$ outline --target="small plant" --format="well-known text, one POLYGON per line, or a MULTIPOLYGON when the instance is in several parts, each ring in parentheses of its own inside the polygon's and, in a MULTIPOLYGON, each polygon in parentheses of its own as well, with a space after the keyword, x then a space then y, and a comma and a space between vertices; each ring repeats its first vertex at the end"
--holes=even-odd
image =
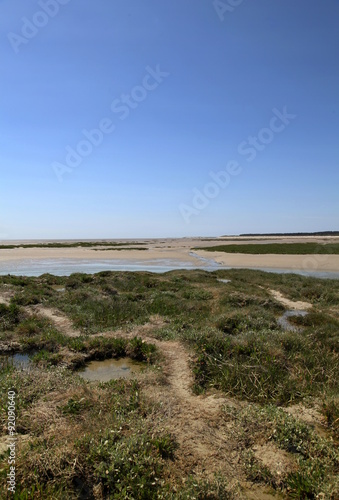
POLYGON ((334 434, 338 439, 339 437, 339 398, 334 398, 323 402, 323 412, 327 420, 327 424, 332 430, 334 434))
POLYGON ((242 315, 238 314, 235 316, 221 316, 216 322, 216 327, 221 331, 226 334, 231 335, 236 335, 241 332, 241 326, 242 326, 244 322, 244 318, 242 315))
POLYGON ((173 459, 175 450, 179 447, 175 440, 171 435, 163 435, 165 436, 160 436, 153 439, 152 442, 162 458, 167 459, 173 459))
POLYGON ((29 337, 35 335, 41 334, 48 326, 48 322, 46 319, 40 318, 37 316, 33 316, 31 317, 26 319, 21 322, 18 327, 17 330, 20 335, 24 335, 29 337))
POLYGON ((83 397, 79 400, 72 398, 70 398, 67 403, 67 404, 62 407, 62 413, 66 415, 77 415, 82 412, 85 408, 88 408, 88 403, 83 397))
POLYGON ((18 324, 19 324, 22 317, 22 313, 20 308, 16 304, 12 303, 8 306, 4 304, 0 303, 0 331, 4 331, 12 329, 18 324))
POLYGON ((133 359, 140 361, 145 361, 152 362, 156 351, 155 345, 147 343, 139 337, 134 337, 129 343, 127 349, 127 354, 133 359))
POLYGON ((286 480, 286 484, 289 492, 289 497, 293 499, 315 499, 316 497, 314 490, 314 486, 312 478, 309 476, 299 472, 293 472, 295 473, 290 473, 286 480))
POLYGON ((244 456, 245 460, 245 467, 247 478, 251 481, 255 483, 261 483, 270 484, 274 486, 275 482, 272 474, 268 468, 258 460, 255 457, 252 451, 247 451, 244 456))
POLYGON ((41 351, 34 355, 32 359, 34 363, 38 364, 42 362, 43 363, 47 366, 54 366, 58 364, 62 359, 62 355, 57 353, 54 354, 50 352, 45 350, 41 350, 41 351))

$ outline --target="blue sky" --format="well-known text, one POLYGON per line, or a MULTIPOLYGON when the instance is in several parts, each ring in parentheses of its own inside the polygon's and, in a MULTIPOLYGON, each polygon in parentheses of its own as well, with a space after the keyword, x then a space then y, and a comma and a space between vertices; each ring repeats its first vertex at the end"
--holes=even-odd
POLYGON ((1 132, 0 133, 0 239, 153 237, 234 234, 249 232, 339 230, 338 106, 339 102, 339 3, 334 0, 323 2, 311 0, 219 0, 219 13, 212 0, 114 0, 38 0, 1 0, 0 5, 1 132), (211 186, 211 172, 226 172, 231 161, 238 165, 237 175, 229 175, 227 186, 211 186), (84 144, 84 130, 98 129, 104 119, 112 131, 96 136, 96 145, 84 144), (81 152, 77 168, 66 161, 66 147, 81 152), (274 111, 293 117, 273 124, 274 111), (253 155, 244 153, 253 137, 257 140, 253 155))

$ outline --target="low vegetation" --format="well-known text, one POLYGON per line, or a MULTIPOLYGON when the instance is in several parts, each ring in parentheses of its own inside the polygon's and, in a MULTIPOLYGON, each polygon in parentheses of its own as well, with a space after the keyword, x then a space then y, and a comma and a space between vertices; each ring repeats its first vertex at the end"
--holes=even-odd
POLYGON ((90 241, 80 242, 60 242, 38 243, 30 243, 12 244, 0 245, 0 249, 31 248, 84 248, 103 247, 108 246, 116 249, 116 247, 122 247, 132 245, 142 245, 146 243, 129 241, 123 242, 110 242, 105 240, 94 242, 90 241))
POLYGON ((339 243, 330 243, 326 244, 314 243, 271 243, 259 244, 251 243, 249 244, 220 245, 209 247, 197 247, 193 250, 203 250, 211 252, 239 253, 246 254, 277 254, 300 255, 308 255, 312 254, 323 255, 339 255, 339 243))
MULTIPOLYGON (((338 430, 339 408, 338 383, 339 281, 308 278, 292 274, 277 274, 243 270, 220 270, 212 273, 201 271, 174 271, 164 274, 117 272, 103 272, 93 275, 76 273, 68 277, 58 277, 46 274, 36 278, 4 276, 0 279, 0 343, 3 356, 0 377, 3 426, 2 437, 6 437, 6 392, 13 387, 18 395, 17 418, 18 429, 17 498, 169 499, 246 498, 249 486, 280 494, 280 498, 338 498, 338 430), (180 342, 191 355, 191 369, 193 376, 192 396, 203 405, 204 399, 213 392, 226 399, 218 417, 219 427, 234 454, 234 474, 197 474, 181 453, 180 433, 168 431, 166 423, 174 410, 163 411, 164 402, 152 396, 155 387, 166 387, 169 367, 160 348, 170 341, 180 342), (87 383, 79 377, 75 369, 89 360, 125 356, 144 362, 150 368, 139 380, 87 383), (307 316, 289 318, 298 329, 294 332, 283 330, 277 320, 287 309, 273 297, 271 290, 278 291, 290 301, 308 301, 312 306, 307 316), (33 361, 30 371, 20 371, 6 361, 6 356, 17 352, 31 352, 33 361), (45 309, 56 311, 71 322, 78 336, 67 334, 41 312, 45 309), (287 412, 295 407, 302 408, 313 417, 305 420, 287 412), (266 456, 274 456, 285 466, 280 470, 266 456)), ((7 451, 3 451, 3 485, 8 471, 7 451)))

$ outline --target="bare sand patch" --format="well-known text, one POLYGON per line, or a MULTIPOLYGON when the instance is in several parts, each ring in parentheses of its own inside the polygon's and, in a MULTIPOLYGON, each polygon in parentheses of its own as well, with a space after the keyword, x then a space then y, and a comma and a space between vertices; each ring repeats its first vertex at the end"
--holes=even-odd
POLYGON ((309 309, 313 307, 311 303, 306 302, 302 301, 293 301, 283 296, 281 292, 271 289, 269 290, 276 300, 282 304, 294 310, 305 310, 309 309))
POLYGON ((293 405, 283 408, 287 413, 300 420, 314 427, 321 434, 326 435, 325 431, 327 426, 326 419, 324 415, 320 412, 318 408, 314 407, 305 407, 303 404, 300 403, 293 405))
POLYGON ((221 265, 233 268, 273 269, 281 269, 295 271, 301 271, 310 272, 314 271, 333 272, 339 272, 339 255, 291 255, 269 254, 262 254, 254 255, 237 253, 211 252, 200 250, 196 251, 196 254, 204 258, 213 259, 221 265))
POLYGON ((39 306, 27 307, 24 309, 30 314, 37 314, 42 316, 50 320, 57 328, 60 332, 67 336, 72 337, 77 337, 81 335, 81 332, 75 329, 72 323, 69 318, 58 310, 44 307, 37 305, 39 306))
POLYGON ((293 469, 296 465, 291 454, 279 448, 272 442, 261 445, 255 445, 253 448, 254 456, 262 462, 270 471, 274 476, 282 477, 293 469))

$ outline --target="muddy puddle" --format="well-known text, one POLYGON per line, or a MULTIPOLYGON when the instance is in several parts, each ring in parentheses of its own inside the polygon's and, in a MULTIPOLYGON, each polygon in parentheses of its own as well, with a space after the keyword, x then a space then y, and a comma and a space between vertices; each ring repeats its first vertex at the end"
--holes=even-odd
POLYGON ((83 378, 90 381, 95 381, 106 382, 110 380, 122 378, 127 379, 134 378, 136 374, 141 372, 145 365, 140 362, 134 361, 129 358, 122 358, 118 359, 108 359, 101 361, 93 361, 88 363, 85 368, 78 371, 78 374, 83 378))
POLYGON ((299 310, 288 310, 277 320, 278 324, 284 329, 288 331, 293 331, 295 332, 300 331, 300 328, 293 324, 289 321, 289 318, 294 317, 303 317, 307 315, 308 313, 307 311, 299 310))
POLYGON ((0 364, 1 368, 13 367, 19 370, 25 370, 25 371, 29 370, 32 364, 32 358, 36 353, 34 352, 30 353, 19 353, 7 355, 0 355, 0 364))

